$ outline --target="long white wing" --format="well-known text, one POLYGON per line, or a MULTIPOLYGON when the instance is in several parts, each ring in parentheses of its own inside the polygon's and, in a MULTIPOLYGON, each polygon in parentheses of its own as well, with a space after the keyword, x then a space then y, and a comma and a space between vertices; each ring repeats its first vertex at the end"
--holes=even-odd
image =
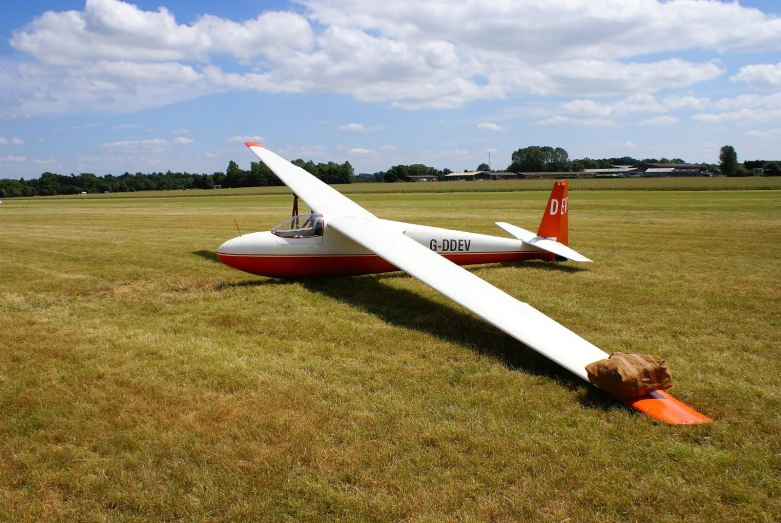
POLYGON ((257 142, 248 142, 244 144, 265 163, 284 183, 316 213, 323 214, 339 214, 355 216, 374 217, 371 213, 306 171, 292 164, 269 150, 257 142))
POLYGON ((521 302, 399 232, 384 227, 378 219, 342 216, 331 219, 329 225, 354 241, 473 312, 498 328, 586 380, 585 365, 606 358, 608 354, 527 304, 521 302))
POLYGON ((510 335, 586 380, 585 365, 609 357, 606 353, 527 304, 519 301, 408 237, 401 231, 386 227, 373 215, 348 198, 310 174, 280 157, 258 143, 248 142, 247 146, 299 197, 303 199, 315 212, 329 215, 328 225, 412 276, 427 284, 510 335))

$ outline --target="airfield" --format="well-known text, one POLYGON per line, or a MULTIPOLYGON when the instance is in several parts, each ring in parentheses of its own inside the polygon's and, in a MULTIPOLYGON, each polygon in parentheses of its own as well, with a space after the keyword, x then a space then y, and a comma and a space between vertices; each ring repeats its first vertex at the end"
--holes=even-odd
MULTIPOLYGON (((781 513, 781 178, 570 180, 570 246, 594 260, 593 264, 525 262, 470 268, 483 279, 536 308, 604 350, 654 354, 668 360, 675 380, 671 394, 716 421, 703 426, 666 426, 623 406, 403 273, 335 279, 289 281, 250 276, 217 263, 214 252, 222 242, 241 233, 266 230, 290 215, 292 198, 286 188, 136 193, 2 200, 0 222, 0 521, 40 520, 83 521, 239 520, 250 521, 779 521, 781 513)), ((536 231, 553 181, 520 180, 504 182, 355 184, 338 188, 378 217, 502 236, 497 220, 536 231)))

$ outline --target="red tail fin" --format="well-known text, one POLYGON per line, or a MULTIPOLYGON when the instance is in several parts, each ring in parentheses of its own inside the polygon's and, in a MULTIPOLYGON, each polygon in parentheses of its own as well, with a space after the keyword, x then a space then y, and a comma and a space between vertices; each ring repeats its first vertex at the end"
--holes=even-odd
POLYGON ((559 182, 555 182, 542 219, 537 235, 542 237, 553 238, 558 242, 564 245, 568 245, 568 189, 567 180, 559 182))

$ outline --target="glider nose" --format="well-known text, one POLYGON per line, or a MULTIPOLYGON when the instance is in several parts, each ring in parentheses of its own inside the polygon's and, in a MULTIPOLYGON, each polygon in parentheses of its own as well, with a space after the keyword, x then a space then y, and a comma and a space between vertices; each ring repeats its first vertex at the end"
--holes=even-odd
POLYGON ((224 264, 230 266, 234 266, 231 262, 233 256, 240 254, 240 242, 238 241, 241 237, 237 237, 224 242, 217 250, 216 255, 219 261, 224 264))
POLYGON ((254 272, 248 268, 255 265, 267 255, 268 256, 270 248, 277 247, 270 238, 270 233, 256 232, 236 237, 223 243, 217 250, 216 254, 219 261, 224 264, 231 267, 248 272, 254 272))
POLYGON ((218 256, 221 254, 232 254, 231 245, 236 239, 236 237, 225 242, 219 247, 218 246, 217 252, 218 256))

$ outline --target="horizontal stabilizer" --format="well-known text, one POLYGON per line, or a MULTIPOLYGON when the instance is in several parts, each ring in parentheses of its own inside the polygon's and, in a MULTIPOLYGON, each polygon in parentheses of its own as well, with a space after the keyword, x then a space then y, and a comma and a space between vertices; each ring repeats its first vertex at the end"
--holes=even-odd
POLYGON ((538 236, 531 232, 516 226, 503 222, 495 222, 498 226, 527 245, 533 246, 540 249, 562 257, 572 261, 581 262, 591 262, 591 260, 582 255, 565 245, 554 240, 538 236))

